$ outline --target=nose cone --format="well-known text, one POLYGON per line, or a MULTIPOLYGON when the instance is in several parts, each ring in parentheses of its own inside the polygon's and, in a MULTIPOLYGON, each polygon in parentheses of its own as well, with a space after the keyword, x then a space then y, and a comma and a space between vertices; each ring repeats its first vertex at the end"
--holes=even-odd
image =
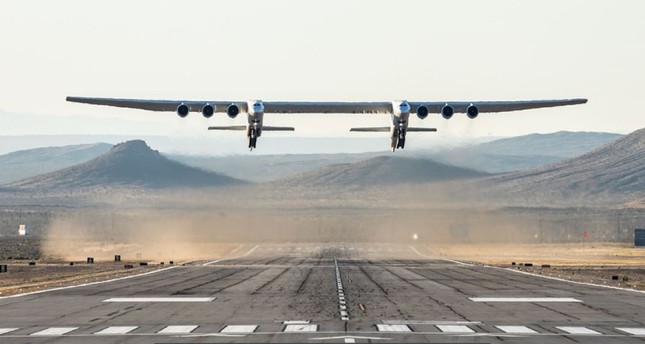
POLYGON ((263 104, 261 100, 260 102, 259 100, 257 101, 249 102, 250 104, 250 106, 249 106, 253 113, 260 113, 264 112, 265 109, 263 104))
POLYGON ((405 113, 410 112, 411 108, 409 104, 410 103, 403 101, 405 102, 401 102, 400 106, 399 104, 399 109, 401 113, 405 113))

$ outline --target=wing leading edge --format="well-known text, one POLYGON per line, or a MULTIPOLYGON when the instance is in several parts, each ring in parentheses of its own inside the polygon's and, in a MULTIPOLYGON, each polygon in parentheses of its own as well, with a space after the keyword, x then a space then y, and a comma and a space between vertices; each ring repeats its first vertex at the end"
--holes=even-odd
MULTIPOLYGON (((264 106, 264 113, 287 114, 388 114, 393 112, 392 102, 297 102, 268 101, 262 102, 264 106)), ((583 97, 574 99, 568 99, 513 101, 443 101, 423 102, 415 101, 409 102, 412 114, 421 106, 427 107, 429 113, 441 113, 442 106, 449 105, 453 108, 455 113, 466 113, 467 108, 471 105, 476 105, 480 113, 493 113, 582 104, 588 102, 583 97)), ((66 101, 79 103, 156 111, 176 111, 178 106, 183 104, 188 106, 191 111, 199 111, 206 105, 211 105, 215 107, 215 112, 224 113, 229 105, 237 105, 242 112, 248 111, 247 101, 201 101, 179 100, 155 100, 81 97, 69 96, 66 101)))

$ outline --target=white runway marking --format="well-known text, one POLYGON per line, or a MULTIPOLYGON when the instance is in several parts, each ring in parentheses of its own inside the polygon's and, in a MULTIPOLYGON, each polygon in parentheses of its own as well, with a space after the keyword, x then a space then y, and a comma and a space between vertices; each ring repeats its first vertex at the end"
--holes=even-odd
POLYGON ((31 334, 31 336, 60 336, 75 330, 79 328, 77 327, 50 327, 50 328, 39 331, 35 333, 31 334))
POLYGON ((291 324, 293 325, 287 325, 284 330, 284 332, 316 332, 318 328, 318 325, 312 324, 305 324, 297 325, 291 324))
POLYGON ((478 324, 482 323, 478 321, 449 321, 443 320, 439 321, 425 320, 383 320, 382 323, 385 324, 398 324, 429 325, 459 325, 478 324))
POLYGON ((219 259, 214 261, 208 262, 203 264, 203 266, 207 266, 209 265, 216 264, 216 263, 228 260, 236 259, 248 256, 249 255, 259 247, 260 245, 258 244, 243 255, 239 256, 232 257, 228 258, 219 259))
POLYGON ((308 324, 311 322, 308 320, 290 320, 286 321, 283 321, 283 324, 288 325, 303 325, 308 324))
POLYGON ((583 301, 573 298, 538 297, 534 298, 528 297, 474 297, 469 299, 474 302, 519 302, 536 303, 559 302, 583 302, 583 301))
POLYGON ((377 328, 379 332, 412 332, 410 328, 406 325, 395 325, 381 324, 377 324, 377 328))
POLYGON ((138 326, 113 326, 104 329, 100 331, 94 333, 94 334, 99 335, 109 335, 122 334, 126 334, 138 328, 138 326))
POLYGON ((0 296, 0 300, 19 297, 24 296, 44 293, 53 291, 57 291, 90 286, 98 285, 112 282, 125 280, 138 277, 146 276, 152 274, 163 272, 176 268, 175 266, 161 269, 139 274, 126 276, 108 280, 102 281, 92 282, 70 286, 60 287, 42 290, 31 292, 1 297, 0 296))
POLYGON ((173 326, 168 326, 157 332, 159 334, 185 334, 190 333, 198 327, 198 325, 171 325, 173 326))
POLYGON ((19 329, 20 328, 0 328, 0 335, 15 331, 19 329))
POLYGON ((224 333, 251 333, 255 331, 258 327, 258 325, 227 325, 219 332, 224 333))
POLYGON ((633 292, 645 294, 645 290, 639 290, 624 288, 608 285, 604 285, 585 282, 573 281, 560 278, 533 273, 528 272, 515 269, 498 267, 492 266, 484 265, 484 267, 496 269, 500 269, 513 272, 531 276, 543 278, 573 284, 589 286, 596 287, 607 288, 617 290, 633 292))
POLYGON ((104 300, 103 302, 110 303, 134 303, 153 302, 157 302, 161 303, 166 302, 210 302, 214 300, 214 297, 209 298, 205 297, 123 297, 121 298, 112 298, 104 300))
POLYGON ((474 330, 473 330, 467 326, 463 325, 435 325, 440 331, 448 333, 474 333, 474 330))
POLYGON ((558 327, 554 327, 569 334, 584 335, 601 335, 603 334, 594 330, 583 327, 566 326, 558 327))
POLYGON ((446 258, 443 258, 433 257, 423 254, 417 250, 417 249, 412 246, 410 246, 410 249, 420 256, 427 258, 434 259, 436 259, 451 262, 459 265, 466 266, 473 266, 473 264, 470 264, 454 260, 446 258))
POLYGON ((506 333, 513 334, 537 334, 537 332, 525 326, 494 326, 497 328, 506 333))
POLYGON ((645 336, 645 328, 639 328, 623 327, 619 327, 621 328, 616 328, 617 330, 628 333, 634 335, 645 336))

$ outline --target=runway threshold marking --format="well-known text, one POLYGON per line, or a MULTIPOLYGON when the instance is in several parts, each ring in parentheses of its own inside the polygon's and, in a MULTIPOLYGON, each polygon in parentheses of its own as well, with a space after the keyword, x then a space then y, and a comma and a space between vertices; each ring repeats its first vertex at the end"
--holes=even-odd
POLYGON ((120 298, 110 298, 102 301, 108 303, 136 303, 155 302, 159 303, 170 302, 211 302, 216 299, 213 297, 122 297, 120 298))
POLYGON ((60 336, 78 329, 78 327, 51 327, 31 334, 30 336, 60 336))
POLYGON ((461 325, 435 325, 441 332, 448 333, 474 333, 475 331, 468 327, 469 326, 461 325))
POLYGON ((449 321, 443 320, 439 321, 425 320, 383 320, 382 323, 385 324, 395 325, 397 324, 420 325, 477 325, 482 323, 478 321, 449 321))
POLYGON ((527 297, 473 297, 468 299, 474 302, 483 302, 487 303, 498 302, 512 302, 535 303, 547 303, 551 302, 580 303, 584 301, 573 298, 542 297, 533 297, 535 298, 527 297))
POLYGON ((199 325, 170 325, 172 326, 167 326, 161 330, 156 333, 158 334, 185 334, 190 333, 195 330, 198 326, 199 325))
POLYGON ((206 266, 218 263, 219 262, 235 259, 241 258, 245 257, 249 255, 254 251, 261 245, 259 244, 249 250, 249 251, 242 255, 228 258, 224 258, 209 262, 203 264, 203 266, 206 266))
POLYGON ((614 329, 634 335, 643 336, 645 336, 645 328, 641 328, 625 327, 618 327, 614 329))
POLYGON ((380 324, 376 324, 377 328, 379 332, 412 332, 412 331, 409 326, 405 325, 396 325, 380 324))
POLYGON ((258 327, 258 325, 227 325, 219 332, 222 333, 253 333, 258 327))
POLYGON ((288 321, 283 321, 283 324, 286 325, 305 325, 310 323, 310 321, 308 320, 286 320, 288 321))
POLYGON ((556 326, 555 328, 568 333, 570 334, 579 335, 602 335, 602 333, 596 331, 585 327, 569 326, 559 326, 561 327, 556 326))
POLYGON ((0 335, 12 332, 17 330, 20 328, 0 328, 0 335))
POLYGON ((506 333, 513 334, 535 334, 539 333, 525 326, 494 326, 497 328, 502 331, 506 333))
POLYGON ((94 334, 99 335, 109 335, 122 334, 126 334, 138 328, 138 326, 111 326, 113 327, 108 327, 100 331, 94 333, 94 334))
POLYGON ((290 325, 286 325, 283 332, 316 332, 318 329, 318 325, 314 324, 292 324, 290 325))

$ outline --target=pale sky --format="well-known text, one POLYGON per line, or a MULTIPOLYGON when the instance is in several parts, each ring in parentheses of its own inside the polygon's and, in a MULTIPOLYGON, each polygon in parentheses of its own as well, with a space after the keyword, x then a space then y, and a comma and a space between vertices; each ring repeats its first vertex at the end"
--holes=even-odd
MULTIPOLYGON (((47 134, 129 134, 235 138, 243 134, 206 132, 207 125, 231 125, 245 122, 243 115, 232 121, 224 115, 206 120, 197 112, 182 120, 173 113, 160 113, 66 103, 66 95, 163 99, 218 100, 261 99, 265 100, 386 101, 397 99, 439 101, 450 100, 513 100, 587 97, 590 103, 581 106, 487 115, 471 120, 459 115, 448 121, 436 115, 422 121, 415 118, 413 125, 438 128, 437 138, 521 135, 534 132, 577 131, 603 131, 627 133, 645 126, 642 102, 645 97, 645 1, 452 1, 157 1, 0 1, 0 135, 47 134), (51 117, 70 116, 62 125, 51 124, 27 126, 14 117, 29 114, 51 117)), ((270 133, 276 136, 324 137, 349 136, 350 126, 388 126, 388 116, 304 116, 266 115, 265 125, 295 125, 297 133, 270 133)), ((383 134, 365 134, 361 137, 377 137, 383 134)))

